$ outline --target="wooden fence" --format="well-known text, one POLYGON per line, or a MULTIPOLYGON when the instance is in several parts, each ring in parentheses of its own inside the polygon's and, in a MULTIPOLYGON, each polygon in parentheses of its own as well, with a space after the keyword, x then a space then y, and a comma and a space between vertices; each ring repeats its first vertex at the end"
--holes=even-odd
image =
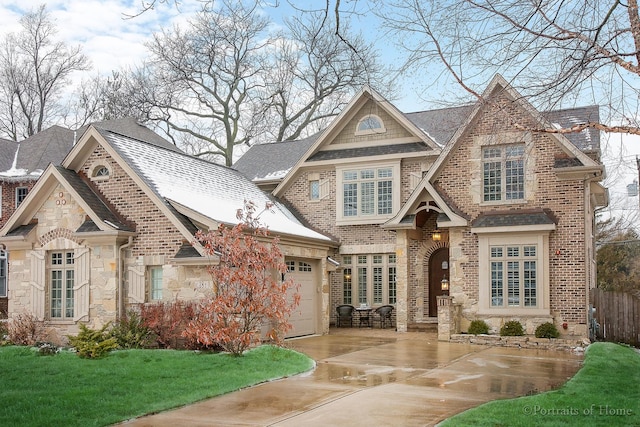
POLYGON ((599 328, 596 335, 598 339, 611 342, 625 343, 636 347, 640 347, 640 298, 634 295, 629 293, 610 291, 605 291, 594 287, 591 291, 591 304, 596 308, 594 317, 599 325, 599 328))

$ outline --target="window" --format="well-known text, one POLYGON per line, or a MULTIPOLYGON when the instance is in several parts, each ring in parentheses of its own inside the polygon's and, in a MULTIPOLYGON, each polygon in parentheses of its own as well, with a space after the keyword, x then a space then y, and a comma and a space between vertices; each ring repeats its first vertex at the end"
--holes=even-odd
POLYGON ((26 187, 20 187, 16 188, 16 208, 19 206, 26 197, 28 193, 28 188, 26 187))
POLYGON ((55 251, 49 253, 49 274, 50 310, 49 314, 51 319, 59 319, 72 320, 74 316, 75 294, 74 296, 75 274, 75 260, 73 251, 55 251))
POLYGON ((0 297, 7 297, 7 252, 4 250, 0 250, 0 297))
POLYGON ((524 199, 524 157, 525 147, 523 143, 516 145, 484 147, 482 151, 483 165, 483 200, 486 202, 516 200, 520 200, 524 199))
POLYGON ((100 166, 95 169, 93 177, 108 177, 110 173, 108 168, 104 166, 100 166))
POLYGON ((150 267, 149 270, 150 290, 150 294, 151 300, 162 300, 163 276, 163 271, 162 267, 155 266, 157 267, 150 267))
POLYGON ((363 135, 375 133, 382 133, 387 132, 382 121, 378 116, 374 115, 368 115, 359 120, 357 125, 355 135, 363 135))
POLYGON ((298 264, 298 268, 300 272, 311 272, 312 270, 312 268, 310 264, 305 262, 299 261, 298 264))
POLYGON ((312 200, 319 200, 320 198, 320 184, 319 180, 311 180, 313 181, 309 181, 309 198, 312 200))
POLYGON ((371 305, 396 304, 396 259, 395 254, 376 254, 374 255, 347 255, 343 257, 343 263, 345 267, 343 274, 343 304, 364 304, 371 305), (357 295, 357 300, 353 301, 352 295, 357 295), (352 272, 356 273, 356 277, 352 277, 352 272), (355 266, 352 264, 355 259, 355 266))
POLYGON ((537 307, 538 297, 537 258, 538 253, 536 245, 507 245, 503 246, 490 246, 491 301, 491 307, 537 307))
POLYGON ((365 223, 380 222, 391 217, 399 208, 399 198, 393 194, 399 194, 399 165, 380 165, 382 166, 363 169, 344 169, 338 170, 338 188, 341 193, 338 199, 337 222, 360 222, 365 223))

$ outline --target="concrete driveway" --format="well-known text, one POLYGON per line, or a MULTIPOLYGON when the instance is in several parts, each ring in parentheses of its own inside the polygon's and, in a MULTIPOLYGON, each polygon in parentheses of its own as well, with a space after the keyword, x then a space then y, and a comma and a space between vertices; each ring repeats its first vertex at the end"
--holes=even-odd
POLYGON ((133 420, 123 424, 130 426, 324 426, 330 425, 361 426, 431 426, 453 415, 491 400, 510 398, 557 388, 569 379, 581 367, 582 357, 567 352, 489 347, 475 345, 437 342, 436 333, 404 333, 367 329, 342 329, 331 331, 331 335, 309 337, 289 341, 291 347, 317 360, 317 369, 305 374, 267 383, 170 411, 133 420))

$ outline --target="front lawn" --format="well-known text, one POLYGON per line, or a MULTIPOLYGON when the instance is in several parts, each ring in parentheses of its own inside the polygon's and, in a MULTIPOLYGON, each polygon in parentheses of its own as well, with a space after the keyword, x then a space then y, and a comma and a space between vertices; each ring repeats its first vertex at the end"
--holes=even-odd
POLYGON ((560 426, 564 425, 591 426, 640 426, 640 354, 635 349, 613 343, 595 343, 588 347, 583 366, 577 374, 558 390, 532 396, 508 400, 493 401, 455 416, 443 422, 439 426, 488 426, 492 427, 505 426, 513 427, 524 426, 560 426))
POLYGON ((35 350, 27 347, 0 347, 0 426, 100 426, 112 424, 146 414, 165 410, 236 390, 272 379, 293 375, 311 369, 314 362, 303 354, 277 347, 263 346, 239 358, 224 354, 200 353, 189 351, 159 350, 126 350, 113 352, 101 360, 82 359, 73 353, 65 352, 52 356, 39 356, 35 350))

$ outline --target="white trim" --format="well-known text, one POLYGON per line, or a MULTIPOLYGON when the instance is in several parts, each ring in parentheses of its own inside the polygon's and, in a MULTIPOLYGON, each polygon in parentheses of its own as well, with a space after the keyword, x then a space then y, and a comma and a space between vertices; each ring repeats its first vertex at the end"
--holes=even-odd
POLYGON ((509 234, 504 233, 478 234, 478 315, 485 315, 503 316, 505 315, 546 316, 550 315, 550 276, 549 245, 549 231, 536 231, 536 232, 509 234), (537 307, 509 307, 491 308, 490 303, 491 280, 490 275, 490 247, 498 245, 508 245, 511 244, 518 245, 529 244, 536 245, 537 249, 536 265, 537 283, 537 307))
POLYGON ((355 136, 369 135, 386 133, 386 128, 382 119, 378 115, 374 114, 368 114, 364 116, 357 122, 355 132, 355 136), (360 129, 360 125, 366 120, 372 118, 377 120, 381 127, 374 128, 360 129))
MULTIPOLYGON (((401 172, 400 161, 386 162, 372 162, 368 161, 365 163, 352 163, 336 167, 336 225, 366 224, 378 224, 383 223, 394 216, 400 210, 401 178, 401 172), (347 171, 360 171, 366 169, 376 169, 391 168, 392 172, 392 206, 391 213, 382 215, 375 214, 363 216, 359 214, 355 216, 349 217, 344 217, 343 173, 347 171)), ((376 189, 375 200, 375 208, 377 211, 377 191, 376 189)), ((374 181, 378 182, 377 176, 374 181)), ((358 206, 361 204, 358 199, 358 206)))

